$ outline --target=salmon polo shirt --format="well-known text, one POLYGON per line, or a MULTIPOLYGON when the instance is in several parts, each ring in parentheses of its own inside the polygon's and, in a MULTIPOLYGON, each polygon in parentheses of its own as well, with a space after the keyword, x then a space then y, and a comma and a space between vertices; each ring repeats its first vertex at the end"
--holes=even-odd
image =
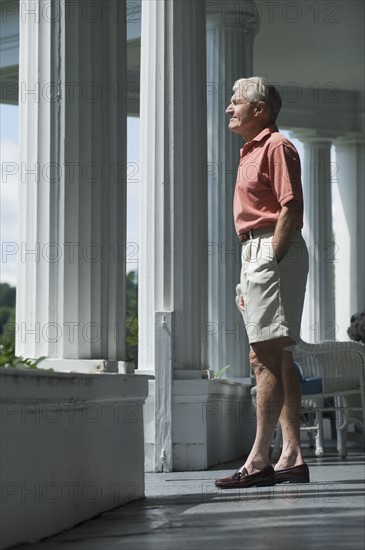
POLYGON ((302 213, 299 227, 303 227, 303 196, 301 180, 301 172, 300 159, 297 151, 292 143, 279 133, 277 126, 273 125, 266 128, 252 140, 246 143, 240 152, 240 160, 236 182, 233 207, 235 227, 238 235, 254 229, 261 228, 275 224, 284 205, 291 200, 299 201, 302 206, 302 213))

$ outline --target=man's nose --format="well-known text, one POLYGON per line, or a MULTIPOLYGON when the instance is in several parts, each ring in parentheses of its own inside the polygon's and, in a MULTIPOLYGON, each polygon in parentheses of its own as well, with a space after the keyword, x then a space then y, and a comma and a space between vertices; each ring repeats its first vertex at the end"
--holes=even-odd
POLYGON ((224 112, 228 114, 232 112, 232 104, 229 104, 226 109, 227 110, 224 112))

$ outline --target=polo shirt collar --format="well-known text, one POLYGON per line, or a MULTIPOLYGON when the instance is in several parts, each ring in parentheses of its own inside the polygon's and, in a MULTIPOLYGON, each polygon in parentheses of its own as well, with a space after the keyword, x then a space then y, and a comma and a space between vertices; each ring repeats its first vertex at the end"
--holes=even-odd
POLYGON ((266 136, 270 135, 275 132, 278 132, 278 128, 277 125, 270 125, 262 130, 260 133, 251 140, 245 143, 244 147, 240 150, 241 154, 241 158, 245 151, 252 148, 254 142, 259 142, 263 140, 266 136))

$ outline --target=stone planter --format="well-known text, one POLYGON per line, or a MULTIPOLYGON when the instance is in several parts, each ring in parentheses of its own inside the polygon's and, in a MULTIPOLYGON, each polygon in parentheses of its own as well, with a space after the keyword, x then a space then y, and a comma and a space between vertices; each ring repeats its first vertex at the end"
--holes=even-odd
POLYGON ((1 548, 21 543, 32 542, 57 533, 109 509, 144 496, 144 468, 143 405, 148 393, 148 381, 144 376, 115 374, 92 374, 6 370, 0 372, 1 424, 1 488, 2 492, 1 537, 1 548))
MULTIPOLYGON (((209 380, 195 379, 193 380, 174 380, 172 385, 171 446, 166 452, 171 452, 173 457, 166 456, 166 463, 171 464, 173 471, 203 470, 215 465, 239 458, 249 453, 255 436, 256 424, 255 410, 251 400, 249 379, 245 384, 219 380, 209 380)), ((155 446, 159 436, 155 432, 155 426, 157 421, 154 404, 155 396, 155 381, 151 380, 150 385, 149 397, 146 401, 145 412, 145 441, 146 471, 160 471, 161 467, 157 461, 155 446)))

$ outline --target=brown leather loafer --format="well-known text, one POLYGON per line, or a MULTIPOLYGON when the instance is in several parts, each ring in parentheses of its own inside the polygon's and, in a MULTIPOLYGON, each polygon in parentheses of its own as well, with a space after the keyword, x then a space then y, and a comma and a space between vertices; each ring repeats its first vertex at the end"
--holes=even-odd
POLYGON ((270 486, 275 485, 275 473, 273 467, 269 465, 259 472, 249 475, 244 467, 242 471, 238 471, 229 477, 222 478, 215 480, 215 485, 220 488, 224 489, 247 488, 257 486, 270 486))
POLYGON ((310 482, 309 469, 306 463, 301 465, 276 471, 275 472, 276 483, 281 483, 285 482, 292 483, 306 483, 310 482))

